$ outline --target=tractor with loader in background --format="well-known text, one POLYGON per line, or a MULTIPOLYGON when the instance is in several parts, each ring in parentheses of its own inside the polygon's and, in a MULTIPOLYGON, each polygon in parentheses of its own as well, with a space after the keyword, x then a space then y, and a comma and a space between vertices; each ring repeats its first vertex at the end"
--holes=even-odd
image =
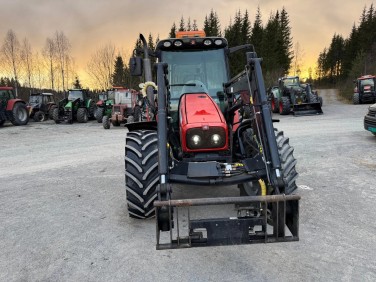
POLYGON ((283 77, 278 80, 278 86, 274 86, 269 89, 268 94, 268 99, 270 102, 270 106, 273 113, 278 113, 282 115, 289 115, 292 111, 295 116, 302 115, 309 115, 322 114, 323 112, 321 107, 322 105, 322 99, 318 96, 317 92, 312 91, 311 84, 302 84, 298 76, 286 76, 288 77, 283 77))
POLYGON ((274 128, 266 93, 259 59, 250 44, 229 48, 225 38, 185 32, 184 36, 178 33, 176 37, 159 41, 155 50, 150 50, 144 37, 140 35, 143 46, 130 61, 131 74, 137 76, 144 74, 148 104, 148 121, 127 124, 128 131, 125 142, 125 184, 129 217, 140 219, 156 217, 157 249, 295 241, 299 240, 299 203, 300 197, 297 193, 295 161, 293 150, 283 132, 274 128), (204 190, 206 186, 213 186, 218 190, 209 197, 175 198, 172 192, 175 185, 189 185, 202 186, 200 190, 204 190), (231 78, 229 71, 229 54, 242 50, 246 52, 244 60, 245 70, 231 78), (235 205, 235 210, 225 217, 202 213, 201 206, 235 205), (235 184, 239 189, 238 196, 219 196, 220 185, 227 191, 235 184), (156 83, 152 82, 152 68, 149 56, 157 57, 158 61, 155 67, 156 83), (192 213, 191 209, 201 211, 201 215, 192 213))
POLYGON ((26 104, 23 100, 19 99, 15 96, 14 91, 12 87, 7 87, 1 86, 0 89, 0 126, 3 126, 8 119, 12 124, 17 126, 20 125, 26 125, 29 120, 29 110, 26 104))

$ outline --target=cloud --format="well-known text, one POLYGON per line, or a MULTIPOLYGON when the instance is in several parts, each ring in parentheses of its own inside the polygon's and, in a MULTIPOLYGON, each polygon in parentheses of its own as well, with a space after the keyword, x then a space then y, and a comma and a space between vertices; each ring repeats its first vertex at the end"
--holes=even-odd
POLYGON ((91 55, 100 47, 110 42, 119 48, 128 52, 132 50, 139 33, 150 34, 162 38, 168 35, 173 22, 179 25, 182 15, 187 22, 189 16, 192 22, 197 19, 198 28, 202 28, 205 16, 209 14, 211 9, 215 10, 220 18, 222 30, 227 26, 238 10, 245 11, 247 8, 252 24, 259 5, 262 15, 263 23, 267 23, 270 13, 285 8, 289 15, 293 38, 305 50, 306 60, 309 65, 314 65, 318 55, 324 48, 329 46, 332 37, 336 33, 347 37, 354 22, 358 23, 361 12, 365 6, 369 7, 373 2, 368 0, 361 3, 354 1, 333 0, 329 2, 321 0, 314 1, 310 0, 304 2, 296 0, 275 1, 267 0, 260 1, 244 0, 210 0, 195 2, 188 0, 175 1, 159 0, 140 0, 136 1, 124 0, 14 0, 2 2, 2 23, 0 27, 0 44, 8 29, 13 29, 16 33, 20 40, 25 37, 29 39, 34 50, 41 50, 47 37, 52 37, 55 31, 63 31, 70 41, 72 46, 72 53, 79 67, 84 68, 91 55))

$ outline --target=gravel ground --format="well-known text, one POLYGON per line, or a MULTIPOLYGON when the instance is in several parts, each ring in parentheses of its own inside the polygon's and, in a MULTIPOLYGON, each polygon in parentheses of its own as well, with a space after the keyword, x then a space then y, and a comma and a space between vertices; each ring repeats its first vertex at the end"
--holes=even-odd
MULTIPOLYGON (((363 118, 369 105, 350 105, 337 101, 335 90, 321 90, 320 94, 324 97, 323 115, 302 117, 274 115, 281 120, 276 126, 288 136, 298 162, 297 169, 300 175, 297 181, 301 197, 300 242, 155 251, 155 226, 153 220, 139 221, 130 219, 127 214, 124 181, 124 143, 126 130, 120 127, 105 131, 101 125, 93 121, 86 124, 56 125, 51 121, 40 123, 30 122, 27 126, 16 127, 7 123, 0 131, 1 170, 0 175, 0 281, 376 281, 376 243, 375 203, 376 197, 375 178, 376 160, 371 154, 376 145, 376 137, 363 129, 363 118)), ((197 193, 196 188, 187 188, 188 192, 177 191, 177 193, 197 193)), ((210 195, 213 190, 209 189, 204 192, 210 195)))

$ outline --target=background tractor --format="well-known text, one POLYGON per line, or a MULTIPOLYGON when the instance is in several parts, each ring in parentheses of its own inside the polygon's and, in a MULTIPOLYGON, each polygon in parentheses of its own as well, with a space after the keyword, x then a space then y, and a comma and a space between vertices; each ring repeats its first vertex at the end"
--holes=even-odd
POLYGON ((282 115, 289 115, 292 111, 294 115, 303 115, 322 114, 323 112, 321 108, 322 104, 322 99, 319 98, 317 92, 313 92, 310 84, 301 84, 298 76, 290 76, 286 77, 283 77, 278 80, 278 86, 274 86, 269 88, 268 95, 268 99, 270 102, 271 109, 273 113, 279 113, 282 115))
POLYGON ((18 126, 19 125, 26 125, 29 120, 29 116, 28 109, 25 102, 20 99, 16 98, 12 87, 0 87, 0 127, 8 120, 14 125, 18 126))
POLYGON ((260 61, 250 44, 229 48, 225 38, 205 36, 196 32, 185 32, 184 35, 177 33, 177 37, 159 41, 155 51, 150 54, 145 38, 141 35, 144 57, 131 57, 130 62, 131 75, 145 75, 146 86, 153 78, 149 55, 157 56, 159 62, 156 66, 157 97, 152 86, 147 89, 148 110, 155 120, 127 124, 128 131, 125 142, 125 184, 129 217, 140 219, 156 217, 157 249, 291 241, 298 240, 299 197, 296 193, 296 162, 289 141, 282 132, 274 128, 264 84, 260 61), (198 190, 205 190, 205 186, 224 187, 229 192, 234 184, 239 188, 239 196, 234 197, 230 194, 220 197, 215 191, 210 198, 172 198, 172 191, 176 184, 203 186, 198 190), (229 217, 213 216, 206 213, 199 215, 189 211, 204 205, 236 205, 229 217), (231 78, 229 72, 229 55, 240 50, 248 51, 245 55, 245 70, 231 78), (181 209, 187 209, 182 216, 181 209), (182 225, 188 229, 182 232, 182 225))
POLYGON ((122 124, 142 121, 142 106, 143 100, 141 94, 135 90, 120 87, 116 87, 114 90, 114 104, 111 112, 111 116, 105 115, 102 121, 104 129, 109 129, 111 124, 114 126, 119 126, 122 124))
POLYGON ((96 109, 95 116, 98 122, 98 123, 102 123, 102 120, 104 116, 106 116, 111 117, 113 105, 114 104, 115 94, 114 89, 111 89, 106 92, 99 94, 99 100, 96 104, 97 108, 96 109))
POLYGON ((44 121, 49 118, 53 119, 52 113, 53 109, 57 107, 55 101, 54 103, 53 94, 49 93, 34 93, 29 96, 29 100, 28 105, 30 108, 29 112, 30 114, 30 118, 32 118, 37 122, 44 121))
POLYGON ((86 123, 90 119, 94 119, 94 117, 96 106, 95 102, 91 99, 89 95, 88 90, 82 89, 72 89, 68 91, 68 97, 63 99, 59 102, 57 107, 53 109, 53 118, 55 123, 59 123, 65 121, 72 124, 75 119, 80 123, 86 123))
POLYGON ((357 80, 353 80, 356 85, 354 89, 353 100, 353 104, 370 103, 376 103, 376 96, 375 85, 376 77, 372 75, 367 75, 359 77, 357 80))

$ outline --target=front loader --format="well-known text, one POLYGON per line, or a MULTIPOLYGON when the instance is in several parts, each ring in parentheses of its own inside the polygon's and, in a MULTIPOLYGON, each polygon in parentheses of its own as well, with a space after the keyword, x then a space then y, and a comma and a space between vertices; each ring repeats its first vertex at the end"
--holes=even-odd
MULTIPOLYGON (((144 44, 144 59, 134 56, 130 61, 130 68, 133 75, 141 75, 143 70, 151 69, 149 55, 157 56, 159 63, 155 65, 156 87, 147 91, 150 116, 155 116, 154 120, 129 124, 125 147, 125 182, 129 217, 139 219, 156 217, 157 249, 295 241, 299 240, 299 195, 295 194, 297 190, 296 179, 298 175, 295 169, 296 163, 289 141, 282 132, 274 128, 263 79, 260 61, 250 44, 229 48, 225 38, 188 35, 183 36, 159 41, 155 51, 150 54, 143 36, 139 36, 144 44), (183 187, 194 185, 204 190, 211 185, 218 191, 207 197, 176 198, 171 191, 178 185, 183 187), (244 71, 230 79, 228 55, 239 50, 251 50, 245 54, 244 71), (214 216, 205 207, 235 205, 226 216, 214 216), (238 196, 229 195, 219 196, 220 189, 229 190, 235 187, 239 189, 238 196)), ((151 80, 151 75, 146 71, 145 80, 151 80)))

